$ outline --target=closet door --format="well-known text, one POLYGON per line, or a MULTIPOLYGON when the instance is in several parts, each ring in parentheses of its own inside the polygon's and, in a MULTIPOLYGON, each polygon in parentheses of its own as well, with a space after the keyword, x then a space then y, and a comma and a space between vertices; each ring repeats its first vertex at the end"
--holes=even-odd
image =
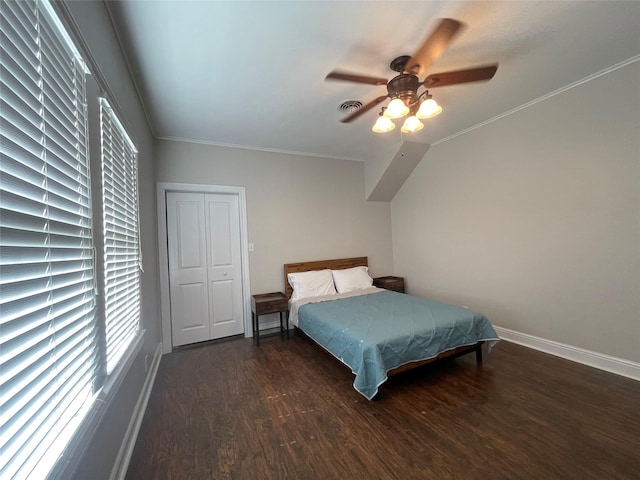
POLYGON ((207 253, 204 195, 197 193, 183 193, 167 192, 167 240, 168 244, 172 342, 173 347, 211 339, 208 284, 207 253))
POLYGON ((211 334, 211 338, 219 338, 243 333, 242 271, 241 264, 239 199, 237 195, 229 194, 205 194, 207 252, 208 288, 211 334))

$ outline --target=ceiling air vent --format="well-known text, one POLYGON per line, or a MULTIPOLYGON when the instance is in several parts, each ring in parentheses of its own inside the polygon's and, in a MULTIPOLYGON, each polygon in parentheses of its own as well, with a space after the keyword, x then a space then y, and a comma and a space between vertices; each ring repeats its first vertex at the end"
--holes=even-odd
POLYGON ((344 100, 338 107, 338 111, 345 113, 351 113, 355 112, 363 107, 363 102, 356 100, 344 100))

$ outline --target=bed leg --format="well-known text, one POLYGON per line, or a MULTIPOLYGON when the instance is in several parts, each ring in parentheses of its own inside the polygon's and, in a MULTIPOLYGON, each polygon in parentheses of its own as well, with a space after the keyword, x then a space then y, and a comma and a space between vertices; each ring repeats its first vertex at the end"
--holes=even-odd
POLYGON ((476 362, 478 363, 482 363, 482 343, 478 343, 475 350, 476 354, 476 362))

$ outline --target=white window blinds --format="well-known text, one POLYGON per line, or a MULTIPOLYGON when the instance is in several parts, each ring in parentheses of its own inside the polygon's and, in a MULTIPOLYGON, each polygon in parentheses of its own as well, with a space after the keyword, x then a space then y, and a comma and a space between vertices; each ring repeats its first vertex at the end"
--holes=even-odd
POLYGON ((29 1, 11 2, 1 1, 0 6, 1 34, 0 119, 0 409, 0 478, 45 478, 93 399, 96 370, 96 339, 89 169, 87 157, 85 79, 84 66, 56 26, 46 3, 29 1))
POLYGON ((102 98, 100 102, 102 168, 103 194, 105 303, 107 373, 111 373, 140 329, 140 251, 139 247, 137 169, 137 151, 106 99, 102 98))

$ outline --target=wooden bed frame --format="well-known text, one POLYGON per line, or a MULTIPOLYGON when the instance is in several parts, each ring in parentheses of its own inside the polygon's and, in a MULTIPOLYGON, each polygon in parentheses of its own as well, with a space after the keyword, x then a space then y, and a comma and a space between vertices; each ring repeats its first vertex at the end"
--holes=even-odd
MULTIPOLYGON (((368 266, 368 257, 354 257, 348 258, 294 263, 284 264, 284 274, 285 294, 288 300, 291 296, 293 291, 288 281, 288 273, 297 273, 315 270, 328 269, 336 270, 350 268, 358 266, 368 266)), ((448 357, 455 357, 475 352, 476 356, 476 360, 478 364, 482 363, 482 350, 484 342, 483 340, 472 345, 464 346, 444 352, 433 358, 425 360, 413 362, 398 367, 386 373, 390 376, 448 357)), ((312 340, 305 334, 313 343, 319 346, 326 352, 326 349, 312 340)), ((296 331, 304 332, 296 327, 296 331)))

